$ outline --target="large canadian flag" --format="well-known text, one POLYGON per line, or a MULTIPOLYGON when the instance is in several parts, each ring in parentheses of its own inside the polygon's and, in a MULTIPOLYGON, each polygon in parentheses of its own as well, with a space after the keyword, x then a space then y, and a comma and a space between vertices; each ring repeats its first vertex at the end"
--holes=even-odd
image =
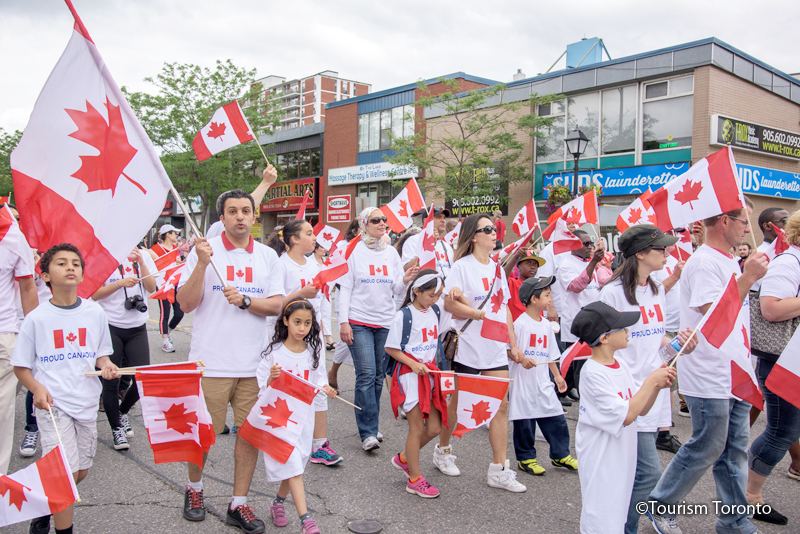
POLYGON ((239 436, 280 463, 286 463, 294 449, 297 445, 307 418, 311 412, 314 398, 320 388, 283 370, 280 374, 259 397, 243 425, 238 431, 239 436))
POLYGON ((389 227, 395 232, 402 232, 408 228, 413 222, 412 215, 425 207, 423 196, 414 177, 407 184, 393 200, 386 205, 380 208, 388 220, 389 227))
POLYGON ((550 233, 550 238, 553 244, 553 254, 560 254, 582 248, 583 244, 580 238, 568 230, 567 223, 564 219, 558 219, 547 228, 555 229, 550 233))
POLYGON ((342 235, 341 231, 331 226, 323 224, 321 220, 313 229, 316 239, 316 243, 331 253, 335 251, 338 242, 342 239, 342 235))
POLYGON ((0 527, 60 512, 76 501, 78 494, 67 459, 60 444, 33 464, 8 476, 0 474, 0 527))
POLYGON ((515 215, 512 226, 513 231, 518 235, 522 236, 539 227, 538 216, 536 210, 535 201, 533 200, 524 205, 520 211, 515 215))
POLYGON ((697 162, 685 173, 676 177, 652 194, 648 199, 656 214, 658 227, 667 232, 676 227, 689 227, 691 223, 744 207, 743 194, 739 183, 736 165, 731 147, 726 147, 697 162))
POLYGON ((42 89, 20 143, 11 155, 11 165, 17 202, 21 207, 21 227, 31 247, 44 251, 59 243, 71 243, 79 248, 86 261, 83 283, 78 287, 78 294, 86 298, 95 292, 148 231, 162 211, 171 183, 160 161, 159 156, 111 75, 94 43, 68 0, 66 1, 75 18, 75 27, 70 41, 42 89))
POLYGON ((33 252, 21 231, 15 217, 6 203, 0 209, 0 245, 6 248, 21 258, 32 272, 34 267, 34 259, 33 252))
POLYGON ((321 270, 313 279, 313 283, 316 288, 323 292, 330 301, 329 288, 329 284, 338 279, 349 271, 348 260, 353 251, 360 241, 360 234, 348 242, 347 247, 338 248, 326 259, 321 270))
POLYGON ((432 269, 436 270, 436 253, 435 248, 437 236, 436 235, 434 213, 433 205, 431 205, 428 216, 425 221, 421 235, 417 241, 418 245, 417 255, 420 269, 432 269))
POLYGON ((560 370, 562 377, 566 378, 569 367, 574 360, 586 360, 592 356, 592 350, 590 346, 583 342, 575 342, 567 352, 562 355, 560 366, 560 370))
POLYGON ((460 438, 466 433, 481 426, 489 424, 496 414, 507 393, 510 381, 506 379, 499 379, 477 375, 463 375, 458 376, 458 390, 457 423, 453 435, 460 438))
POLYGON ((622 211, 618 217, 616 225, 619 231, 623 232, 632 226, 646 224, 657 225, 657 220, 655 213, 647 199, 652 195, 652 191, 649 189, 632 202, 626 209, 622 211))
POLYGON ((800 327, 795 332, 769 374, 765 383, 766 387, 772 392, 796 407, 800 409, 800 327))
POLYGON ((172 366, 165 370, 154 367, 136 371, 136 383, 139 390, 143 421, 148 435, 148 439, 154 454, 154 463, 183 462, 190 462, 202 467, 203 453, 208 451, 215 441, 210 415, 207 410, 200 383, 201 373, 197 371, 195 362, 187 362, 184 366, 172 366))
POLYGON ((698 327, 703 336, 711 345, 720 350, 722 354, 730 356, 731 382, 731 394, 749 403, 761 410, 763 406, 763 399, 754 370, 750 352, 749 311, 742 306, 736 276, 732 275, 724 291, 707 312, 698 327))
POLYGON ((521 248, 530 242, 536 228, 531 228, 525 235, 515 242, 508 245, 491 258, 495 261, 502 261, 506 257, 514 254, 521 248))
POLYGON ((489 297, 489 301, 484 307, 485 315, 481 322, 481 336, 485 338, 506 343, 510 342, 508 327, 507 307, 504 301, 509 296, 504 294, 502 279, 502 269, 499 261, 496 265, 496 273, 492 293, 489 297))
POLYGON ((238 102, 234 101, 216 110, 209 123, 204 126, 196 135, 192 144, 197 160, 203 161, 222 151, 255 139, 251 129, 238 102))
POLYGON ((579 226, 589 223, 594 224, 598 224, 598 205, 596 191, 593 189, 582 195, 577 197, 568 203, 560 207, 552 214, 548 218, 548 226, 542 233, 544 239, 550 240, 555 227, 554 223, 559 219, 563 219, 568 223, 573 223, 579 226))

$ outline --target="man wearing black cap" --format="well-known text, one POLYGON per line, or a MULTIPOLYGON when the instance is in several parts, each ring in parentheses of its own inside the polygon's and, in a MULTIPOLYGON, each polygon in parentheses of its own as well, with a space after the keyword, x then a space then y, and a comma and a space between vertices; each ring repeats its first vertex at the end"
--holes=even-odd
MULTIPOLYGON (((446 233, 446 225, 447 219, 450 215, 450 211, 442 206, 434 206, 434 233, 436 240, 434 247, 437 261, 437 270, 445 279, 449 273, 453 260, 454 252, 452 247, 443 240, 446 233)), ((418 234, 410 237, 403 243, 402 254, 402 261, 405 266, 418 257, 418 250, 424 231, 418 234)), ((428 211, 423 209, 413 215, 421 215, 427 217, 428 211)))
POLYGON ((594 302, 580 309, 571 326, 571 334, 592 347, 592 357, 584 364, 581 383, 580 413, 576 431, 576 451, 581 463, 579 473, 582 495, 581 534, 603 534, 622 532, 627 519, 629 502, 634 482, 637 459, 637 418, 648 413, 661 389, 669 387, 675 378, 675 369, 664 366, 651 373, 645 380, 641 388, 637 388, 629 367, 621 358, 615 358, 615 352, 628 347, 628 328, 640 321, 640 312, 621 312, 602 302, 594 302))

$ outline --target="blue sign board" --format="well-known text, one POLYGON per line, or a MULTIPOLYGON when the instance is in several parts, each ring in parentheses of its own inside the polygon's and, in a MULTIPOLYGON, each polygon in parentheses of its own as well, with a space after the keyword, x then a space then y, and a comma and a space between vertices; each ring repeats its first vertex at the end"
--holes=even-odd
POLYGON ((760 195, 793 199, 800 199, 800 174, 746 165, 737 164, 740 181, 744 193, 749 194, 760 195))
MULTIPOLYGON (((639 195, 649 188, 654 191, 658 189, 674 178, 686 172, 690 166, 689 162, 679 163, 663 164, 605 169, 578 171, 578 185, 582 187, 591 185, 603 187, 603 196, 639 195)), ((543 186, 558 185, 567 185, 571 186, 574 175, 573 171, 543 175, 543 186)), ((548 196, 546 188, 543 192, 545 200, 548 196)))

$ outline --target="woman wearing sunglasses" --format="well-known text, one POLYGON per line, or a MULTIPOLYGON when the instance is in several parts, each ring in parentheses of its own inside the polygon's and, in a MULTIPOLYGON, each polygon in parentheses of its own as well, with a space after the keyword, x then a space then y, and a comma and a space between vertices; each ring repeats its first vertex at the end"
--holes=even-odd
POLYGON ((396 314, 393 295, 405 293, 409 282, 414 279, 419 268, 416 264, 404 272, 399 253, 383 239, 387 228, 387 217, 378 208, 365 208, 358 217, 361 239, 348 260, 349 271, 339 279, 338 313, 341 340, 350 346, 356 377, 355 403, 362 410, 354 410, 363 450, 370 451, 378 448, 382 437, 378 431, 380 400, 383 382, 382 360, 385 353, 384 347, 387 336, 396 314))
MULTIPOLYGON (((481 322, 488 308, 477 309, 488 295, 496 276, 497 264, 489 258, 495 246, 496 230, 493 221, 486 215, 476 214, 468 217, 462 222, 461 235, 450 273, 445 282, 445 310, 452 314, 454 328, 460 332, 469 319, 473 320, 459 336, 457 353, 453 362, 453 370, 458 373, 508 378, 509 373, 507 344, 482 337, 481 332, 481 322)), ((507 407, 508 401, 506 396, 489 425, 489 439, 493 454, 493 460, 489 467, 487 481, 489 486, 515 492, 524 492, 527 488, 516 480, 516 472, 510 469, 507 457, 508 439, 507 407)), ((457 476, 461 473, 456 465, 450 441, 457 417, 458 395, 458 379, 456 379, 456 390, 448 403, 448 420, 451 428, 443 427, 433 455, 434 464, 444 475, 457 476)), ((513 324, 507 306, 509 291, 505 273, 501 268, 501 278, 494 283, 502 283, 503 300, 499 312, 507 315, 507 319, 512 356, 516 362, 522 354, 515 344, 513 324)))

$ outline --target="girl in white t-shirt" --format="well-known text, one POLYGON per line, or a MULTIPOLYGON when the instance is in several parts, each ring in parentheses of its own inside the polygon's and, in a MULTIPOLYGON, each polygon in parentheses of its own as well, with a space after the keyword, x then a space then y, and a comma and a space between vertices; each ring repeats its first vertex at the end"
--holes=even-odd
POLYGON ((439 346, 438 339, 439 328, 438 309, 433 308, 443 289, 442 280, 435 269, 421 270, 410 287, 401 309, 396 315, 385 344, 387 354, 397 361, 392 376, 391 403, 396 416, 400 407, 405 411, 409 426, 405 449, 392 459, 393 466, 403 471, 408 478, 406 492, 425 498, 439 497, 439 491, 427 482, 420 472, 419 457, 420 449, 438 435, 442 426, 442 413, 446 418, 447 404, 435 376, 430 374, 431 370, 437 371, 436 357, 439 346), (407 343, 403 346, 403 332, 407 307, 411 321, 407 343))
MULTIPOLYGON (((335 391, 328 385, 323 361, 321 357, 321 336, 313 305, 304 299, 296 299, 285 306, 275 328, 275 332, 270 343, 262 356, 262 360, 257 370, 257 378, 263 392, 280 374, 282 369, 317 385, 331 398, 336 396, 335 391)), ((283 503, 291 490, 295 507, 300 517, 303 534, 319 534, 319 529, 307 510, 303 481, 303 473, 312 451, 313 421, 308 417, 302 431, 299 443, 285 463, 281 464, 264 452, 263 457, 268 481, 281 483, 270 510, 274 525, 278 527, 288 526, 288 521, 283 503)))

